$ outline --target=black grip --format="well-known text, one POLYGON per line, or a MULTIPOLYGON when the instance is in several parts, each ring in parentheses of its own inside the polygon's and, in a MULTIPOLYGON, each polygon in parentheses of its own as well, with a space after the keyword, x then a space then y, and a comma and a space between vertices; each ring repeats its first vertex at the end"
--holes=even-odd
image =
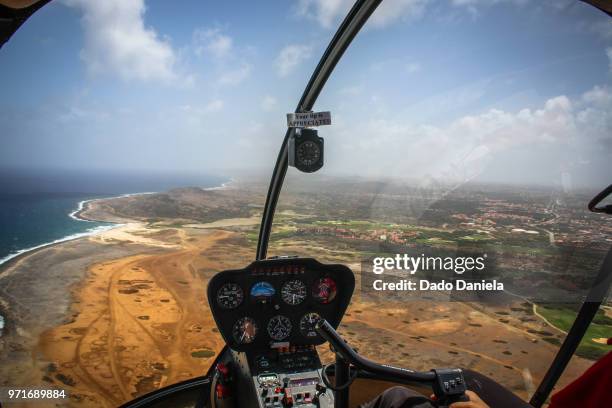
POLYGON ((469 397, 465 394, 461 394, 463 395, 459 395, 447 397, 445 402, 447 406, 448 405, 458 402, 466 402, 470 401, 469 397))
POLYGON ((445 407, 455 402, 469 401, 469 397, 464 393, 467 389, 462 369, 456 368, 440 368, 431 370, 436 374, 436 380, 433 385, 433 391, 437 398, 439 407, 445 407))
POLYGON ((466 402, 470 401, 469 397, 465 394, 463 394, 463 395, 450 397, 444 398, 446 399, 436 401, 434 404, 437 408, 449 408, 450 405, 457 402, 466 402))
POLYGON ((331 344, 335 351, 341 355, 346 360, 359 369, 378 375, 389 378, 395 378, 415 382, 433 383, 436 379, 436 374, 433 372, 418 372, 406 369, 380 364, 362 357, 358 354, 342 339, 331 325, 324 319, 320 319, 316 324, 315 329, 319 335, 331 344))

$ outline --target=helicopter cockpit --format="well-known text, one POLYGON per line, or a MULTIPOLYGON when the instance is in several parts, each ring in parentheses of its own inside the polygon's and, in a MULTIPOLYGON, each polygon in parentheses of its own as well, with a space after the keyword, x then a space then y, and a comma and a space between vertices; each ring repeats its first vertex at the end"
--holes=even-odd
MULTIPOLYGON (((405 384, 428 395, 433 392, 437 406, 444 407, 454 402, 470 400, 465 393, 471 384, 479 384, 482 395, 495 395, 509 406, 539 407, 544 403, 584 332, 578 327, 571 333, 529 404, 501 385, 483 375, 456 367, 431 367, 429 371, 414 371, 409 368, 377 363, 364 357, 336 332, 352 297, 355 284, 354 274, 348 267, 338 264, 324 264, 312 258, 279 256, 267 257, 274 215, 288 167, 292 166, 303 172, 316 172, 323 164, 323 141, 307 126, 290 126, 283 141, 270 183, 257 246, 257 260, 243 269, 223 271, 210 280, 207 295, 214 319, 227 347, 218 357, 206 377, 174 386, 182 390, 190 390, 197 407, 209 406, 214 407, 236 406, 268 408, 273 407, 339 407, 358 406, 385 389, 397 384, 405 384), (327 342, 334 357, 333 363, 323 365, 317 347, 327 342)), ((351 41, 377 6, 378 1, 357 1, 334 36, 306 87, 293 118, 317 120, 317 112, 313 115, 312 108, 327 79, 351 41)), ((609 252, 597 279, 602 285, 593 286, 589 299, 604 299, 612 275, 609 271, 611 256, 609 252)), ((159 392, 135 400, 125 407, 160 406, 176 402, 170 395, 159 392)), ((587 318, 599 304, 586 302, 579 318, 587 318)))
MULTIPOLYGON (((317 132, 317 127, 331 124, 330 112, 313 112, 315 103, 345 52, 379 6, 382 0, 357 0, 342 21, 313 72, 294 111, 287 115, 287 129, 281 143, 262 208, 258 234, 251 241, 256 248, 255 259, 245 267, 214 271, 200 297, 207 303, 214 322, 213 335, 222 339, 223 349, 212 352, 211 365, 203 375, 143 393, 121 406, 125 408, 205 407, 214 408, 333 408, 344 408, 360 406, 391 387, 401 385, 431 397, 431 404, 441 408, 470 400, 466 392, 476 390, 491 407, 540 408, 549 401, 549 397, 608 295, 612 281, 612 248, 608 251, 596 277, 581 301, 575 320, 566 331, 554 334, 518 324, 533 321, 538 316, 537 305, 525 296, 509 292, 501 296, 513 296, 515 317, 505 311, 478 309, 460 312, 490 319, 493 348, 507 345, 507 339, 493 337, 500 324, 521 336, 521 344, 543 340, 546 347, 559 346, 554 359, 537 387, 531 387, 529 403, 518 396, 516 391, 496 381, 492 372, 477 372, 478 364, 452 360, 461 350, 474 361, 488 360, 490 367, 502 367, 533 386, 530 370, 521 371, 499 356, 523 353, 520 357, 528 360, 526 347, 519 352, 500 349, 491 357, 465 346, 476 337, 472 333, 459 344, 443 339, 432 340, 421 334, 428 327, 418 317, 402 321, 398 316, 408 306, 404 303, 385 313, 385 329, 396 324, 389 332, 404 335, 418 346, 426 339, 429 348, 444 350, 416 369, 379 356, 396 348, 408 360, 418 357, 419 350, 410 350, 399 340, 380 339, 387 345, 375 358, 360 349, 351 333, 341 327, 348 317, 357 326, 364 323, 350 315, 363 312, 349 309, 371 278, 353 257, 354 263, 329 261, 327 247, 314 255, 304 248, 287 256, 281 244, 272 252, 275 219, 290 166, 308 177, 322 168, 326 160, 324 139, 317 132), (401 333, 410 324, 415 332, 401 333), (502 399, 505 405, 495 405, 502 399)), ((444 248, 444 238, 458 238, 444 219, 443 238, 427 234, 433 229, 426 225, 417 232, 404 230, 390 232, 380 226, 398 226, 381 218, 367 232, 378 247, 377 252, 393 259, 394 239, 411 245, 425 260, 427 244, 438 243, 444 248)), ((326 236, 347 238, 369 256, 376 252, 354 233, 367 221, 359 220, 354 231, 344 227, 351 222, 342 219, 342 209, 308 226, 326 236)), ((519 235, 532 239, 536 234, 543 244, 558 247, 548 224, 557 218, 554 202, 545 206, 533 224, 535 230, 525 230, 508 223, 505 233, 510 240, 519 235)), ((5 41, 33 13, 49 1, 34 2, 1 20, 5 41)), ((475 226, 472 218, 461 214, 448 217, 467 226, 476 233, 459 237, 470 246, 488 240, 487 220, 475 226)), ((593 212, 611 214, 611 205, 601 205, 612 192, 611 185, 594 198, 588 208, 593 212)), ((440 322, 451 334, 458 330, 454 311, 439 307, 440 322)), ((137 280, 137 285, 120 293, 128 295, 137 293, 153 280, 137 280)), ((540 249, 521 243, 521 254, 535 257, 540 249)), ((597 1, 585 1, 608 14, 612 13, 610 6, 597 1)), ((200 231, 208 229, 210 224, 186 223, 189 228, 200 231)), ((563 100, 551 102, 552 109, 568 109, 563 100)), ((461 316, 472 329, 481 326, 469 316, 461 316)), ((484 198, 486 202, 502 202, 502 193, 484 198)), ((137 316, 139 327, 151 318, 143 312, 137 316)), ((294 233, 300 229, 292 219, 285 228, 294 233)), ((575 288, 574 282, 563 281, 565 294, 575 288)), ((475 150, 466 153, 467 163, 481 152, 475 150)), ((343 204, 327 198, 329 207, 338 209, 343 204)), ((146 377, 141 381, 149 385, 163 377, 160 373, 153 381, 146 377)), ((519 244, 508 249, 506 256, 512 258, 519 244)), ((159 372, 168 371, 168 366, 158 362, 159 372)), ((469 117, 460 126, 470 127, 472 123, 469 117)), ((384 214, 388 209, 383 203, 377 211, 384 214)), ((356 207, 369 199, 356 198, 356 207)), ((541 263, 551 261, 547 251, 541 263)), ((541 287, 525 289, 537 294, 541 287)), ((381 328, 372 324, 369 334, 381 328)), ((543 129, 540 136, 545 140, 549 136, 543 129)), ((307 199, 295 206, 308 206, 307 199)), ((366 151, 372 147, 365 143, 361 148, 366 151)), ((293 207, 282 215, 294 214, 293 207)), ((517 116, 531 116, 522 110, 517 116)), ((135 275, 143 271, 134 265, 135 275)), ((155 220, 142 217, 145 221, 154 224, 155 220)), ((536 110, 532 116, 546 115, 536 110)), ((507 213, 500 216, 506 223, 507 213)), ((186 287, 187 281, 176 280, 186 287)), ((162 331, 163 323, 154 329, 162 331)), ((504 142, 512 138, 504 134, 504 142)), ((155 249, 161 251, 173 246, 155 249)))
POLYGON ((340 338, 335 329, 339 324, 352 296, 355 282, 352 271, 343 265, 324 265, 313 259, 289 257, 257 261, 242 270, 232 270, 221 272, 212 279, 208 287, 211 310, 221 334, 230 350, 223 361, 218 363, 214 386, 210 396, 212 406, 221 406, 230 394, 237 406, 266 408, 273 407, 335 407, 334 391, 340 392, 349 386, 357 372, 344 372, 349 379, 345 384, 334 385, 330 381, 327 372, 331 366, 322 366, 315 346, 328 341, 346 361, 358 365, 383 378, 392 378, 395 374, 412 381, 431 383, 441 405, 464 400, 465 380, 460 369, 440 369, 425 373, 375 364, 360 357, 340 338))
POLYGON ((243 270, 225 271, 215 276, 208 286, 208 293, 214 318, 222 336, 232 351, 233 361, 227 363, 229 367, 236 367, 233 377, 237 387, 242 390, 237 397, 240 406, 248 406, 258 400, 260 407, 277 406, 310 406, 318 401, 318 406, 333 406, 333 394, 325 388, 321 376, 321 365, 315 346, 325 342, 316 329, 316 325, 322 318, 337 327, 349 303, 354 287, 354 277, 349 269, 341 265, 323 265, 312 259, 289 258, 266 260, 253 263, 243 270))

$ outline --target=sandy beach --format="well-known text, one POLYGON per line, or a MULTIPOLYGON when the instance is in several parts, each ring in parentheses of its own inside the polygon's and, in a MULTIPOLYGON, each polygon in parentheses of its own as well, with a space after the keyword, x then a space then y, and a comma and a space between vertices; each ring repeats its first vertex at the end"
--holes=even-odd
POLYGON ((242 244, 236 246, 234 232, 210 229, 151 229, 139 222, 131 222, 120 227, 89 237, 62 243, 25 254, 0 270, 0 292, 8 324, 1 340, 3 365, 0 369, 1 385, 50 385, 69 390, 71 397, 69 405, 96 406, 114 406, 160 387, 205 373, 222 344, 214 326, 205 295, 206 282, 217 271, 225 268, 242 266, 240 259, 242 244), (222 255, 229 252, 236 255, 234 263, 222 255))
POLYGON ((0 271, 0 296, 6 326, 0 342, 0 352, 3 363, 0 367, 0 380, 2 385, 42 385, 41 379, 48 363, 46 359, 35 352, 39 337, 44 329, 62 324, 73 319, 76 313, 71 309, 75 300, 71 293, 74 287, 82 282, 91 266, 96 263, 140 253, 153 253, 163 251, 158 248, 152 248, 137 244, 116 243, 112 245, 101 244, 86 238, 82 238, 28 252, 6 264, 0 271))
MULTIPOLYGON (((72 397, 64 404, 88 406, 114 406, 165 385, 205 373, 212 359, 222 346, 210 315, 205 293, 206 282, 211 275, 226 267, 222 254, 229 250, 238 255, 243 245, 232 247, 232 232, 212 229, 177 229, 158 227, 152 228, 143 222, 113 215, 102 199, 87 202, 70 216, 93 220, 120 223, 117 227, 89 236, 45 246, 19 255, 0 266, 0 311, 5 317, 4 333, 0 340, 0 385, 23 386, 52 386, 68 390, 72 397)), ((231 227, 231 220, 220 224, 231 227)), ((227 267, 242 266, 241 261, 227 267)), ((132 195, 121 198, 131 200, 132 195)))
MULTIPOLYGON (((39 347, 40 352, 58 364, 67 381, 82 390, 91 390, 80 395, 89 407, 96 404, 96 395, 104 395, 107 406, 114 406, 159 387, 203 374, 209 366, 208 360, 222 347, 221 340, 209 329, 214 326, 207 306, 204 281, 198 278, 197 270, 206 267, 205 263, 198 262, 200 252, 211 249, 216 243, 230 236, 228 232, 215 232, 189 237, 178 251, 161 254, 130 256, 95 265, 91 268, 86 283, 78 287, 75 321, 51 329, 42 335, 39 347), (196 352, 208 352, 208 358, 196 358, 191 355, 196 352)), ((181 238, 177 230, 165 233, 166 238, 181 238)))

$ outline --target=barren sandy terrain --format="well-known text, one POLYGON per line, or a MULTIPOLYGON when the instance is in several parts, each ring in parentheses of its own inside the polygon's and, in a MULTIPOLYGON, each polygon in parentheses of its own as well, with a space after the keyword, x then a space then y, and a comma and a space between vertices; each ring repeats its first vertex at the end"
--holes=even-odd
MULTIPOLYGON (((223 208, 224 197, 212 197, 209 192, 181 190, 176 194, 187 203, 180 208, 186 218, 151 219, 141 216, 131 219, 119 214, 103 200, 90 203, 80 215, 126 224, 95 236, 64 243, 27 254, 0 270, 0 306, 8 317, 7 334, 0 339, 0 385, 53 386, 68 390, 72 397, 62 405, 80 407, 112 407, 164 386, 204 374, 223 345, 212 318, 206 297, 206 286, 210 278, 221 270, 245 266, 253 260, 258 219, 250 196, 242 196, 228 209, 223 208), (204 199, 212 201, 204 207, 192 204, 204 199), (214 217, 224 210, 230 215, 225 218, 214 217)), ((360 291, 360 256, 349 249, 295 239, 273 242, 269 255, 293 254, 318 258, 322 262, 349 262, 357 277, 356 293, 340 328, 341 334, 361 353, 375 360, 420 370, 438 367, 458 366, 473 369, 490 376, 525 398, 531 394, 548 367, 558 347, 550 343, 563 338, 563 334, 551 327, 522 298, 512 298, 498 305, 405 298, 376 298, 360 291)), ((558 386, 562 386, 575 378, 593 363, 575 356, 558 386)), ((147 206, 133 197, 120 198, 123 210, 138 212, 147 206)), ((167 203, 164 198, 150 196, 145 201, 164 209, 167 203)), ((329 361, 332 356, 327 346, 320 346, 323 359, 329 361)), ((216 194, 233 195, 230 190, 216 194)))
POLYGON ((58 370, 65 376, 89 406, 101 401, 107 406, 114 406, 157 388, 205 373, 210 364, 208 360, 222 347, 221 340, 212 330, 214 326, 205 297, 205 281, 200 278, 196 270, 212 266, 200 254, 209 250, 218 242, 230 236, 230 232, 216 231, 187 236, 183 231, 175 230, 167 238, 178 236, 182 238, 180 250, 161 255, 136 255, 96 265, 91 268, 86 282, 77 289, 77 318, 72 322, 50 330, 41 336, 40 351, 58 366, 58 370), (207 352, 208 358, 199 358, 191 355, 198 352, 207 352))
MULTIPOLYGON (((559 347, 542 340, 544 336, 564 337, 539 318, 530 313, 531 308, 525 305, 521 299, 513 299, 498 305, 469 302, 425 300, 404 295, 392 300, 387 294, 377 298, 360 291, 359 263, 348 264, 357 275, 356 291, 339 330, 349 343, 371 359, 417 370, 428 370, 434 367, 456 366, 471 369, 491 377, 525 399, 529 397, 547 370, 559 347)), ((561 388, 582 373, 591 365, 593 361, 574 356, 556 388, 561 388)), ((287 245, 283 249, 290 253, 305 254, 312 249, 302 245, 287 245)), ((334 263, 334 253, 322 252, 318 258, 334 263)), ((332 357, 326 345, 319 349, 329 362, 332 357)))

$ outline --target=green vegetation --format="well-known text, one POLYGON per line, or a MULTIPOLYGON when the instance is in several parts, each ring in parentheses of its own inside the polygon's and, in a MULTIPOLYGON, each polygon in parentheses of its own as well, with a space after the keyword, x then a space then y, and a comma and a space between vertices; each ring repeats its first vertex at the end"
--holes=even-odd
POLYGON ((554 345, 559 346, 561 345, 561 341, 558 338, 554 337, 543 337, 543 340, 548 342, 554 345))
MULTIPOLYGON (((612 326, 610 323, 611 319, 605 315, 603 311, 599 310, 594 320, 589 327, 576 352, 577 356, 594 360, 599 359, 611 349, 609 345, 597 343, 592 339, 607 338, 612 337, 612 326)), ((577 307, 572 305, 547 304, 545 305, 538 305, 538 312, 556 327, 567 332, 573 323, 577 313, 577 307)), ((547 337, 543 339, 549 341, 547 337)))
POLYGON ((605 325, 612 326, 612 318, 608 317, 604 312, 604 311, 600 309, 596 315, 593 320, 593 323, 600 325, 605 325))
POLYGON ((197 358, 209 358, 214 356, 215 354, 215 352, 209 349, 201 349, 203 350, 199 350, 191 352, 191 356, 197 358))
POLYGON ((258 241, 259 236, 259 232, 254 230, 252 231, 250 231, 245 234, 247 239, 249 242, 250 243, 257 243, 258 241))

